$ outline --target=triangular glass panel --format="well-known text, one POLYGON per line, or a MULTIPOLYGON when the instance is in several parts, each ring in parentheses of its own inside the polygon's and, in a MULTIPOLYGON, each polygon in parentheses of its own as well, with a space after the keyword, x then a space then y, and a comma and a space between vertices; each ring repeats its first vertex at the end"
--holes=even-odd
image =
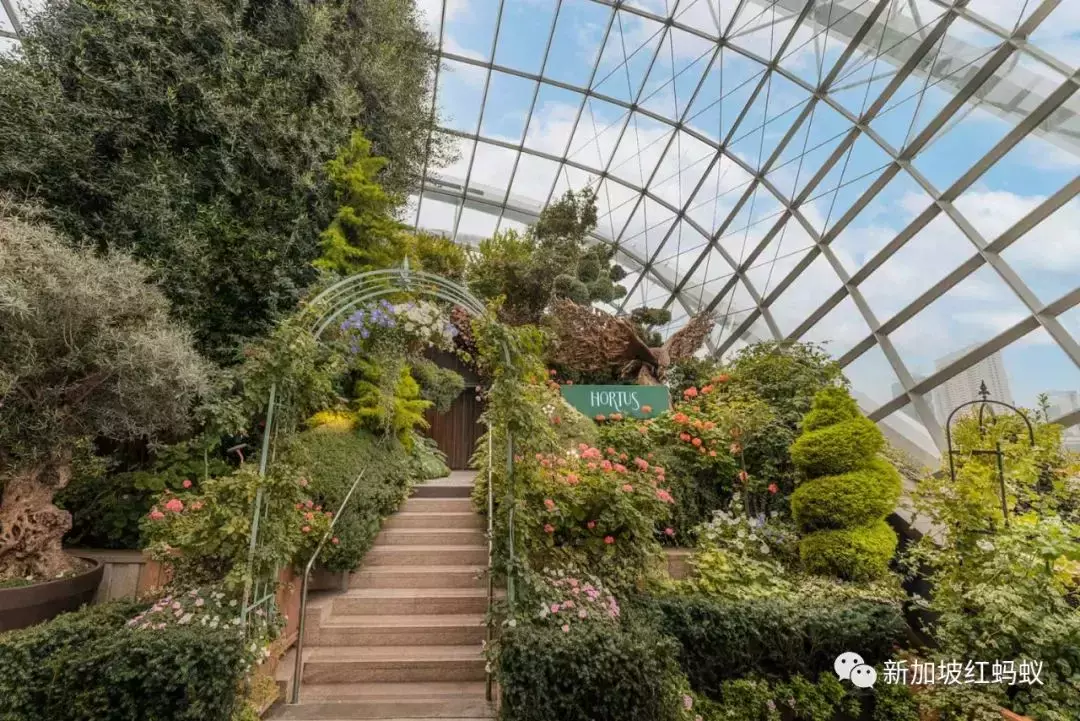
POLYGON ((567 159, 602 172, 609 162, 623 128, 627 121, 627 112, 619 107, 594 98, 587 98, 568 150, 567 159))
POLYGON ((480 135, 519 144, 522 139, 536 89, 537 82, 493 70, 488 91, 488 99, 485 106, 480 128, 480 135))
POLYGON ((491 59, 495 36, 500 0, 471 0, 468 12, 443 12, 444 19, 442 43, 442 50, 464 56, 486 61, 491 59))
MULTIPOLYGON (((872 334, 865 320, 851 296, 846 296, 823 317, 808 330, 798 338, 798 340, 823 344, 833 358, 839 358, 856 345, 872 334)), ((803 318, 799 322, 800 326, 814 309, 804 309, 803 318)))
POLYGON ((880 347, 876 344, 843 367, 843 372, 850 382, 852 394, 856 399, 863 411, 867 413, 875 411, 893 398, 893 390, 900 386, 897 375, 880 347))
POLYGON ((668 139, 673 131, 671 127, 639 113, 634 112, 611 161, 610 173, 636 187, 643 188, 653 173, 665 150, 668 139))
POLYGON ((645 80, 645 75, 654 57, 659 51, 659 46, 664 33, 664 26, 654 21, 623 11, 619 11, 599 63, 592 87, 595 92, 629 103, 635 102, 645 80))
MULTIPOLYGON (((831 295, 841 288, 842 284, 825 255, 820 254, 785 288, 770 306, 775 321, 784 335, 790 334, 813 312, 819 308, 831 295)), ((780 278, 774 282, 779 284, 780 278)))
POLYGON ((535 75, 540 74, 546 53, 548 40, 551 36, 549 29, 555 16, 555 10, 558 5, 557 0, 532 0, 526 3, 504 3, 495 55, 496 64, 526 72, 535 75))
MULTIPOLYGON (((545 77, 580 87, 587 86, 602 48, 605 30, 614 19, 616 9, 590 0, 562 0, 555 31, 544 72, 545 77)), ((617 32, 613 25, 611 33, 617 32)))
POLYGON ((719 55, 706 76, 699 92, 687 113, 688 124, 699 132, 718 142, 724 139, 745 104, 751 96, 766 70, 762 65, 727 48, 721 48, 719 55))

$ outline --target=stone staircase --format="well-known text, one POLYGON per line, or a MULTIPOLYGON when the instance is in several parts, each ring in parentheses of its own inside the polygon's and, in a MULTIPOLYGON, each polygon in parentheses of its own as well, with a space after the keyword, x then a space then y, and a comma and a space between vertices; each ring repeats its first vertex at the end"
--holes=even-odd
POLYGON ((388 519, 360 569, 348 577, 348 590, 310 595, 307 615, 300 705, 278 705, 271 718, 299 721, 438 719, 453 721, 494 718, 492 706, 485 701, 485 664, 480 646, 485 637, 486 581, 481 576, 487 565, 487 545, 482 518, 473 512, 469 498, 473 474, 455 473, 449 477, 418 486, 397 514, 388 519))

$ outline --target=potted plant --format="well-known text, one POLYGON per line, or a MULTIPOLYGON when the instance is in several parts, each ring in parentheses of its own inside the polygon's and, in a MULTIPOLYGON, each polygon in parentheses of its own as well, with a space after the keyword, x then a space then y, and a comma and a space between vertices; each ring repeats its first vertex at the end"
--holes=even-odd
POLYGON ((187 430, 192 403, 208 388, 209 366, 194 349, 190 335, 169 318, 169 307, 161 291, 147 283, 149 272, 130 258, 117 254, 99 255, 65 245, 47 228, 0 215, 0 532, 0 630, 30 625, 77 606, 92 598, 102 572, 100 567, 64 553, 61 540, 71 525, 70 515, 53 504, 53 494, 68 483, 77 454, 98 436, 121 441, 181 434, 187 430))

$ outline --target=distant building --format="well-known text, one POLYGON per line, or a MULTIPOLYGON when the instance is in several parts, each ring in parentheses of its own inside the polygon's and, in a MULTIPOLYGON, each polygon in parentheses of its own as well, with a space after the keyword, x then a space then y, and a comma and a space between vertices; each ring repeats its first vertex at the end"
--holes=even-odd
MULTIPOLYGON (((1074 412, 1080 409, 1080 391, 1074 390, 1066 391, 1047 391, 1048 409, 1048 416, 1052 420, 1074 412)), ((1072 451, 1080 451, 1080 423, 1066 429, 1063 435, 1063 444, 1072 451)))
MULTIPOLYGON (((944 382, 932 391, 932 403, 936 417, 944 425, 951 411, 963 403, 979 399, 980 384, 985 382, 991 399, 1012 404, 1014 402, 1003 361, 999 352, 995 352, 944 382)), ((971 346, 936 360, 936 369, 941 370, 976 346, 971 346)))
MULTIPOLYGON (((922 422, 913 404, 907 403, 900 411, 915 421, 922 422)), ((892 384, 891 388, 892 392, 892 397, 896 397, 905 393, 902 384, 897 382, 892 384)), ((916 384, 924 380, 925 376, 913 374, 913 379, 916 384)))

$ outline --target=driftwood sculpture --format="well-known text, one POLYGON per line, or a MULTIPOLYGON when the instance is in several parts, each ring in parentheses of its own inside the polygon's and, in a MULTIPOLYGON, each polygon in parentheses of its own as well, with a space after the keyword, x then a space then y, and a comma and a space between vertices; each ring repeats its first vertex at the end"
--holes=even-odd
POLYGON ((677 361, 691 356, 702 346, 715 324, 714 318, 709 314, 700 314, 691 318, 684 327, 674 334, 661 347, 649 347, 640 336, 632 323, 594 308, 579 305, 565 298, 553 302, 549 323, 555 337, 554 360, 556 364, 587 373, 614 370, 623 378, 635 378, 638 384, 657 385, 662 381, 668 368, 677 361))

